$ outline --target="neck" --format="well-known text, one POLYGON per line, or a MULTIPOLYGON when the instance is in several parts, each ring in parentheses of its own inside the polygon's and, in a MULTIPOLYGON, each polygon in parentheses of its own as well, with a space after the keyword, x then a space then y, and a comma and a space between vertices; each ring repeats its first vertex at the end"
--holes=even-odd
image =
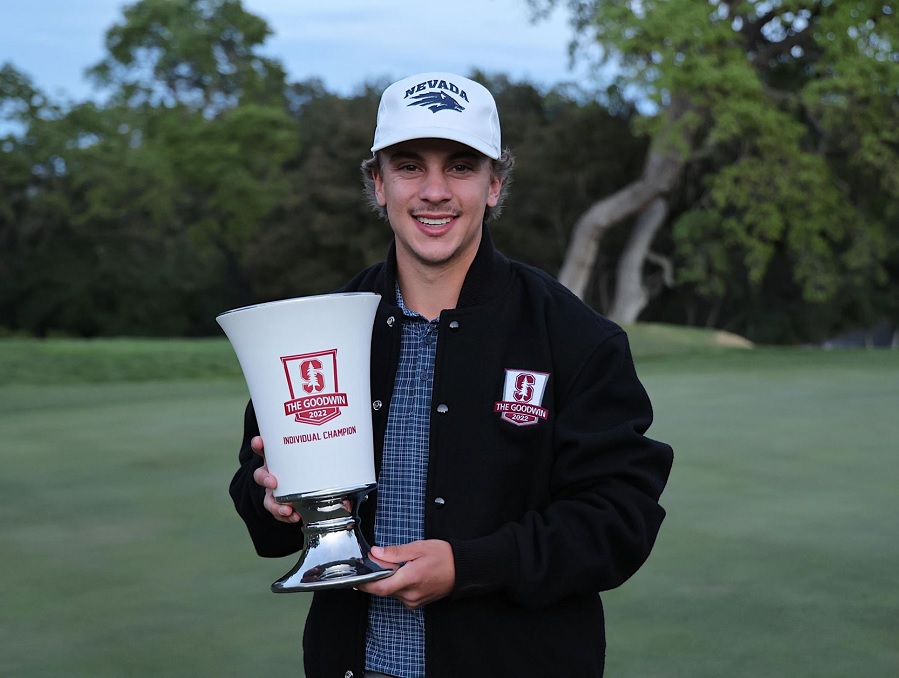
POLYGON ((428 319, 433 319, 439 316, 442 310, 455 308, 468 268, 463 268, 458 266, 438 271, 411 263, 404 264, 398 261, 397 277, 406 307, 428 319))
POLYGON ((469 245, 456 251, 454 255, 439 263, 428 261, 416 255, 414 251, 403 247, 402 242, 396 242, 396 276, 407 308, 429 319, 437 318, 443 309, 452 309, 456 307, 469 270, 478 253, 482 239, 482 232, 478 232, 476 236, 469 245))

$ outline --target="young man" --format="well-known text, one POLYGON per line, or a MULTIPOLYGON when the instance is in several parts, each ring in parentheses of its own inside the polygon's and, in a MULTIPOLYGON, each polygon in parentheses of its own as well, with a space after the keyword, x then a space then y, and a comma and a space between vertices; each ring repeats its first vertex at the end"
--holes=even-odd
MULTIPOLYGON (((501 208, 512 160, 501 148, 499 120, 492 95, 478 83, 447 73, 426 73, 403 79, 384 90, 379 109, 372 158, 363 163, 367 194, 389 222, 395 237, 386 261, 359 273, 342 291, 374 291, 383 295, 373 330, 371 384, 378 489, 361 508, 362 525, 376 561, 399 569, 391 577, 352 588, 315 592, 304 635, 305 670, 308 678, 534 676, 602 676, 605 650, 603 611, 598 592, 619 586, 642 565, 651 550, 665 512, 657 503, 672 465, 672 449, 643 435, 652 421, 651 405, 636 375, 624 331, 587 307, 546 273, 509 260, 494 249, 486 223, 501 208)), ((260 555, 280 558, 302 547, 298 515, 272 498, 278 480, 268 472, 251 403, 231 494, 260 555)))

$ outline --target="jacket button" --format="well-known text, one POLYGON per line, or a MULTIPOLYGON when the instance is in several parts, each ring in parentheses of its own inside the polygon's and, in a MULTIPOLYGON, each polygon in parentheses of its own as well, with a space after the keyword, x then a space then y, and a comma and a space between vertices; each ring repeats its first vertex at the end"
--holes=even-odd
POLYGON ((395 317, 393 316, 389 316, 386 321, 386 322, 389 327, 393 327, 395 324, 395 317))
POLYGON ((378 411, 382 408, 382 401, 380 400, 377 400, 373 401, 372 406, 373 410, 378 411))
POLYGON ((454 331, 458 331, 460 327, 460 326, 459 322, 454 320, 449 323, 449 329, 454 331))
POLYGON ((440 497, 436 497, 433 502, 436 507, 438 508, 442 508, 444 507, 446 503, 444 498, 440 497))
POLYGON ((440 414, 444 415, 448 413, 449 409, 447 405, 442 403, 437 406, 436 410, 438 414, 440 414))

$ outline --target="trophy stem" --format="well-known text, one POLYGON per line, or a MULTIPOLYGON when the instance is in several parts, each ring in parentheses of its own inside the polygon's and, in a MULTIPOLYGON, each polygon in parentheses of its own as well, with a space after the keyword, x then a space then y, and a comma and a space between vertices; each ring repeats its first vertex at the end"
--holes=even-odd
POLYGON ((352 488, 276 497, 279 502, 288 503, 302 516, 305 545, 298 562, 291 571, 272 584, 271 590, 276 593, 300 592, 349 587, 390 576, 395 570, 382 568, 369 558, 370 548, 361 532, 358 513, 359 505, 377 485, 372 484, 361 488, 352 488))

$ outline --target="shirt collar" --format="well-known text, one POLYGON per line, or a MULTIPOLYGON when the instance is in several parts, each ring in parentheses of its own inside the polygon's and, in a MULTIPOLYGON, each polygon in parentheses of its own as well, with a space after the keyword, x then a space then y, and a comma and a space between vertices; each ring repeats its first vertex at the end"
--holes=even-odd
POLYGON ((405 304, 398 281, 394 281, 396 304, 403 314, 404 316, 411 317, 423 317, 417 313, 409 309, 405 304))

